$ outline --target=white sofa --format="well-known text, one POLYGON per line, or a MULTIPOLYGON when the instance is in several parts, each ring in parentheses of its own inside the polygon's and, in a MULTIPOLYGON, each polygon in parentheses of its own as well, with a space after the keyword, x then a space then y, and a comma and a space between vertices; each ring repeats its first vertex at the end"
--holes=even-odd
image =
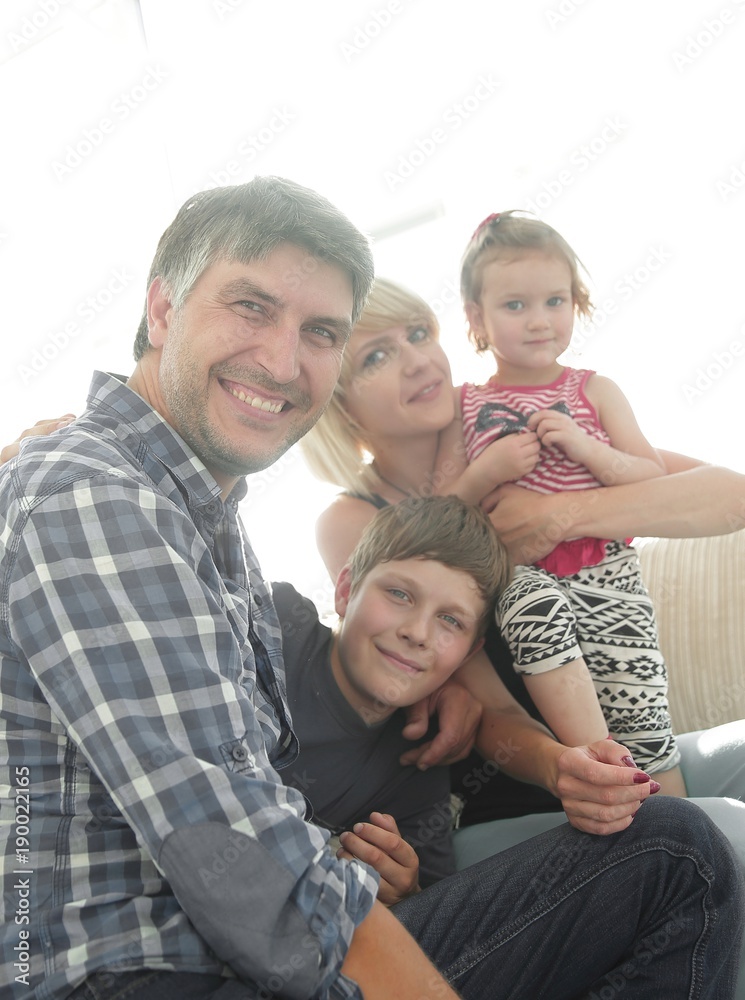
POLYGON ((661 648, 668 665, 670 709, 675 730, 679 733, 707 728, 745 717, 745 529, 727 535, 690 539, 643 538, 635 540, 645 582, 650 591, 657 614, 661 648))

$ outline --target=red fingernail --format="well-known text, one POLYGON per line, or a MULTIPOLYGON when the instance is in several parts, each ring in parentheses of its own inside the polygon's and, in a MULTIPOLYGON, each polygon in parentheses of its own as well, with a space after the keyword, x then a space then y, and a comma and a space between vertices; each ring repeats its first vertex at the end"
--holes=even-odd
POLYGON ((642 772, 637 772, 633 777, 633 782, 638 784, 650 782, 650 776, 642 772))
POLYGON ((654 780, 650 780, 650 794, 654 794, 660 791, 661 787, 660 783, 654 780))
POLYGON ((621 758, 622 762, 629 767, 637 767, 633 759, 630 755, 628 755, 621 758))

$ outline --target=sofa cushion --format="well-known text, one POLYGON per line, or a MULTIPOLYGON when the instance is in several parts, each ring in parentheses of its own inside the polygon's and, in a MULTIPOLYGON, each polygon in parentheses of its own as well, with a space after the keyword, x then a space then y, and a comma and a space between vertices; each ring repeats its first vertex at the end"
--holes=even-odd
POLYGON ((670 710, 676 732, 695 731, 745 717, 745 529, 723 536, 686 539, 644 538, 633 542, 639 553, 643 577, 654 602, 658 620, 660 646, 668 665, 670 710))

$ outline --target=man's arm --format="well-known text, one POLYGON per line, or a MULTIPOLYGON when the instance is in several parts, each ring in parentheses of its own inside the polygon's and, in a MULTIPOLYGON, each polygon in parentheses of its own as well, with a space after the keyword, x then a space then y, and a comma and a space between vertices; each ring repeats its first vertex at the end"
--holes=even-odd
POLYGON ((365 866, 337 860, 325 846, 325 835, 305 822, 305 802, 299 793, 282 785, 267 755, 265 731, 276 725, 256 688, 243 686, 252 669, 251 650, 238 594, 229 594, 193 521, 171 501, 153 492, 144 475, 139 483, 113 467, 105 473, 80 476, 52 495, 35 499, 17 549, 3 562, 11 619, 8 635, 23 662, 27 662, 58 726, 62 726, 113 800, 118 814, 111 823, 94 825, 97 852, 107 858, 113 850, 136 871, 145 848, 198 933, 242 979, 264 982, 272 967, 298 954, 305 960, 292 985, 305 995, 323 993, 337 977, 356 927, 373 905, 376 880, 365 866))

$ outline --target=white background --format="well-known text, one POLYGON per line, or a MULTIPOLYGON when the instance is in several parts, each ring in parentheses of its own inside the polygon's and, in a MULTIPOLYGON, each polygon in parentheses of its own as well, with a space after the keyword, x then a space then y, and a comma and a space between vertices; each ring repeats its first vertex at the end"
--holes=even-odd
MULTIPOLYGON (((745 301, 743 297, 745 0, 724 4, 690 0, 458 0, 325 0, 66 0, 3 0, 0 21, 2 363, 0 367, 0 439, 5 442, 41 417, 82 410, 93 368, 130 373, 132 342, 144 299, 145 279, 158 237, 185 198, 202 187, 246 181, 256 174, 282 174, 325 194, 375 239, 376 270, 419 291, 437 309, 456 381, 490 373, 468 348, 456 295, 459 254, 478 220, 498 209, 532 207, 569 239, 590 271, 599 316, 565 360, 606 373, 623 386, 652 442, 745 471, 740 404, 745 388, 745 301)), ((268 577, 290 579, 322 603, 328 587, 313 542, 313 520, 336 490, 314 482, 296 453, 255 479, 244 513, 268 577)))

